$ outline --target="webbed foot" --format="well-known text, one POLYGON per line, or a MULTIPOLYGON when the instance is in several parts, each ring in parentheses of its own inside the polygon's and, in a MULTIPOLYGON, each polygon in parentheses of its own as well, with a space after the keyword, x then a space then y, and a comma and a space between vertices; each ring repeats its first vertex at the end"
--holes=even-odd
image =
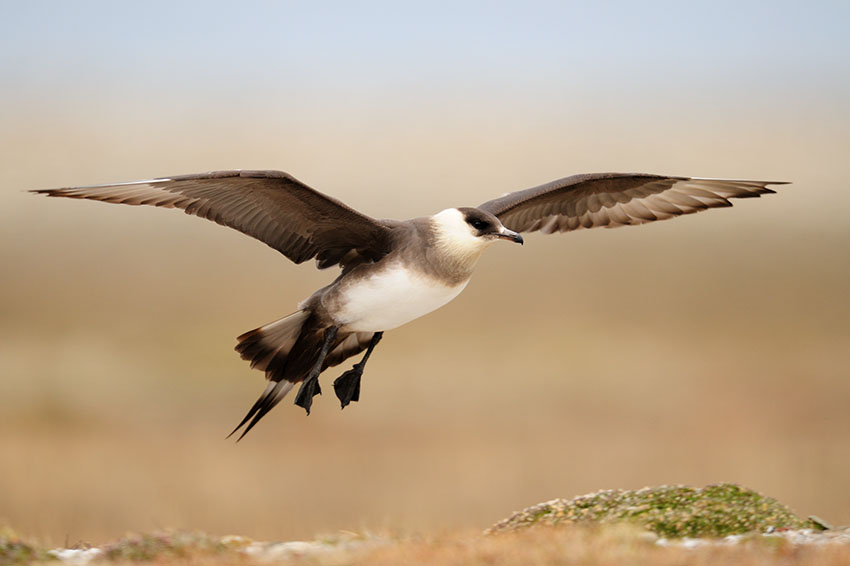
POLYGON ((337 335, 338 330, 338 326, 331 326, 326 330, 320 351, 312 368, 303 381, 295 400, 295 404, 305 409, 309 416, 313 397, 318 394, 321 394, 321 388, 318 381, 318 377, 322 371, 325 359, 337 335))
POLYGON ((365 363, 356 363, 352 369, 348 370, 335 380, 333 384, 335 392, 341 403, 341 408, 345 408, 351 401, 359 402, 360 385, 365 363))
POLYGON ((309 377, 303 381, 294 402, 298 406, 304 408, 309 416, 312 403, 313 397, 321 394, 321 388, 318 380, 318 376, 314 377, 309 377))

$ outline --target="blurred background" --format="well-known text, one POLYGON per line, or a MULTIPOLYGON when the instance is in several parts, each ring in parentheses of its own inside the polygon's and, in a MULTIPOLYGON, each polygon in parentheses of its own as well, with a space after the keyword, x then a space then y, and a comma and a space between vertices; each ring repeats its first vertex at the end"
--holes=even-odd
POLYGON ((734 481, 779 498, 799 513, 850 524, 850 110, 850 5, 845 2, 453 3, 31 1, 1 3, 0 33, 0 523, 56 543, 106 540, 126 532, 172 527, 282 541, 336 530, 482 528, 531 503, 611 488, 734 481), (375 217, 409 218, 480 201, 578 172, 615 171, 794 181, 772 196, 651 226, 528 237, 525 246, 493 246, 463 296, 436 313, 387 334, 368 365, 360 401, 342 412, 328 387, 339 371, 328 371, 310 417, 286 400, 239 444, 223 440, 264 388, 263 378, 234 353, 235 336, 290 312, 336 272, 295 265, 256 240, 179 212, 36 197, 24 189, 104 183, 230 168, 281 169, 375 217))

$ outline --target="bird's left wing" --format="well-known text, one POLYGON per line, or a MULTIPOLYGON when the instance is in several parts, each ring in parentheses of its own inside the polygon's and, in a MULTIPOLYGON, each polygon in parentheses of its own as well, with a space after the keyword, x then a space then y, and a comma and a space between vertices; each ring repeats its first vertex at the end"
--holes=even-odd
POLYGON ((758 197, 762 194, 775 193, 766 185, 787 183, 767 181, 708 179, 625 173, 598 173, 567 177, 539 186, 511 193, 484 203, 477 207, 497 216, 506 227, 517 232, 540 231, 544 233, 564 232, 582 228, 626 226, 662 220, 711 208, 732 206, 728 199, 758 197))
POLYGON ((365 261, 376 261, 389 252, 389 231, 384 224, 358 212, 342 203, 309 187, 286 173, 278 171, 231 170, 105 185, 39 190, 33 192, 56 196, 97 200, 114 203, 179 208, 190 214, 205 218, 235 229, 265 243, 297 264, 315 257, 319 268, 339 264, 347 269, 365 261))

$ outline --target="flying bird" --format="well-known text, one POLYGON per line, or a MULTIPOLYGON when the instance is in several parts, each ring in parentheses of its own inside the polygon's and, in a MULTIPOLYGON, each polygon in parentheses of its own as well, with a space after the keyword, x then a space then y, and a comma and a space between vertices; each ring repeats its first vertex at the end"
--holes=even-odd
POLYGON ((626 173, 603 173, 576 175, 505 195, 474 207, 448 208, 433 215, 406 220, 373 219, 279 171, 232 170, 104 185, 31 191, 52 196, 96 200, 113 203, 177 208, 242 232, 274 248, 296 264, 314 259, 319 270, 338 265, 342 269, 336 279, 301 302, 294 313, 238 336, 236 351, 255 368, 264 371, 269 384, 231 435, 243 428, 239 440, 300 382, 294 403, 310 413, 313 397, 321 392, 319 374, 366 350, 362 358, 332 383, 342 407, 359 400, 361 379, 366 362, 384 333, 448 304, 465 288, 483 251, 498 240, 523 244, 522 233, 538 231, 545 234, 588 228, 636 225, 730 205, 730 199, 755 197, 776 192, 767 187, 785 182, 713 179, 626 173))

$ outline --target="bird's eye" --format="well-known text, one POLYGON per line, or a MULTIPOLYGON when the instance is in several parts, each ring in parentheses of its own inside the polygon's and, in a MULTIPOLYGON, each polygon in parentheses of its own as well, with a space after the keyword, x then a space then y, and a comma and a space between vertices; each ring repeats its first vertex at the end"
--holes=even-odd
POLYGON ((471 226, 477 230, 481 230, 485 229, 490 225, 486 221, 476 218, 472 218, 467 221, 471 226))

